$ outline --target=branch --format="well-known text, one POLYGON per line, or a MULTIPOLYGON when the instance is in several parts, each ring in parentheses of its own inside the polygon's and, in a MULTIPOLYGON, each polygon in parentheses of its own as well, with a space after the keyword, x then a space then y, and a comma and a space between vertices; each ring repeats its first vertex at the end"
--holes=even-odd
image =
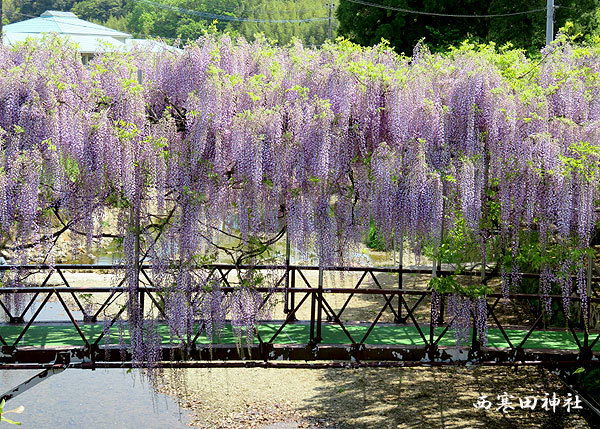
MULTIPOLYGON (((174 206, 169 213, 167 217, 164 221, 161 227, 159 227, 159 231, 157 235, 154 240, 152 245, 156 244, 161 235, 164 230, 164 228, 169 222, 171 218, 174 214, 176 209, 176 206, 174 206)), ((151 246, 150 245, 142 257, 142 261, 146 259, 150 250, 151 246)))
MULTIPOLYGON (((83 232, 77 230, 73 228, 71 228, 70 224, 76 223, 78 221, 72 221, 68 224, 64 222, 62 218, 60 216, 56 207, 53 208, 55 215, 61 224, 72 232, 73 232, 79 235, 86 236, 87 236, 87 234, 83 232)), ((119 238, 122 236, 113 234, 103 233, 104 234, 100 234, 92 235, 93 238, 119 238)), ((78 219, 79 220, 82 218, 78 219)))
POLYGON ((244 259, 252 258, 253 257, 258 256, 266 251, 268 247, 274 244, 282 238, 286 231, 285 225, 279 232, 279 233, 270 239, 265 242, 261 242, 261 248, 249 252, 240 256, 236 262, 236 266, 241 264, 244 259))

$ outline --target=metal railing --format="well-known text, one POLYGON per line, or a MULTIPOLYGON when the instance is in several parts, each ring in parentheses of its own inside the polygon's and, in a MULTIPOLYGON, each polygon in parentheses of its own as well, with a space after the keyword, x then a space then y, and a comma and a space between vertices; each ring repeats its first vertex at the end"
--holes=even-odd
MULTIPOLYGON (((275 283, 269 287, 256 288, 263 296, 262 305, 266 305, 271 297, 279 295, 283 302, 282 317, 271 323, 277 328, 267 336, 255 329, 255 343, 246 345, 247 353, 240 349, 239 344, 208 344, 200 341, 204 325, 198 319, 192 339, 162 346, 164 360, 197 362, 248 359, 266 362, 279 359, 324 361, 341 360, 356 362, 451 364, 496 362, 585 363, 595 364, 598 360, 593 351, 600 339, 600 332, 589 325, 589 319, 580 311, 578 321, 565 317, 568 326, 557 328, 543 328, 544 314, 543 305, 528 309, 531 321, 510 325, 497 310, 503 294, 495 293, 486 296, 489 328, 499 332, 505 343, 502 347, 484 347, 480 342, 474 312, 470 345, 461 347, 446 345, 453 322, 452 315, 442 308, 442 320, 436 323, 430 308, 431 288, 407 289, 403 280, 405 274, 431 276, 433 270, 424 268, 338 267, 323 267, 286 264, 280 265, 237 266, 225 264, 213 264, 196 268, 220 279, 224 294, 232 293, 237 287, 231 277, 238 270, 265 270, 275 275, 275 283), (570 348, 527 349, 527 342, 535 331, 568 332, 572 343, 570 348), (373 341, 373 334, 382 327, 407 326, 419 335, 416 344, 398 344, 373 341), (371 320, 349 320, 347 314, 355 301, 361 299, 375 306, 371 320), (282 341, 286 328, 294 325, 307 325, 308 335, 304 344, 282 341), (345 278, 353 277, 352 288, 326 284, 324 273, 330 271, 344 272, 345 278), (344 342, 328 343, 324 340, 324 332, 332 327, 343 333, 344 342), (381 275, 398 276, 393 287, 383 287, 381 275), (389 316, 388 321, 381 321, 384 315, 389 316), (301 312, 308 317, 298 317, 301 312), (518 331, 518 338, 511 334, 518 331)), ((122 361, 123 356, 118 347, 102 343, 105 333, 126 315, 127 306, 122 303, 132 292, 123 278, 113 286, 76 287, 67 278, 69 273, 78 271, 119 270, 124 266, 106 265, 58 265, 54 266, 0 266, 0 273, 5 270, 19 270, 42 275, 43 280, 25 285, 0 287, 0 314, 4 313, 7 322, 0 324, 0 365, 45 363, 55 360, 58 349, 70 351, 72 360, 99 365, 122 361), (23 340, 32 326, 40 325, 39 315, 52 301, 57 302, 66 319, 52 323, 72 326, 77 332, 82 344, 69 347, 23 345, 23 340), (17 312, 8 302, 19 294, 27 294, 17 312), (84 305, 80 294, 90 294, 97 298, 93 306, 84 305), (18 334, 2 335, 9 326, 19 328, 18 334), (84 329, 86 325, 104 326, 100 332, 84 329), (52 277, 59 278, 59 285, 48 286, 52 277), (100 323, 101 314, 110 313, 110 317, 100 323)), ((134 292, 143 312, 154 314, 159 323, 166 317, 160 301, 161 290, 155 286, 149 273, 151 266, 141 265, 139 273, 140 284, 134 292)), ((541 300, 538 294, 510 294, 512 304, 541 300)), ((600 296, 588 297, 588 308, 600 304, 600 296)), ((572 296, 573 307, 581 307, 581 298, 572 296)), ((449 275, 454 273, 438 269, 432 275, 449 275)), ((204 290, 199 287, 192 291, 196 299, 204 290)), ((480 276, 481 272, 465 272, 461 276, 480 276)), ((538 274, 522 273, 523 277, 536 278, 538 274)), ((562 299, 561 295, 550 295, 551 300, 562 299)), ((131 354, 125 353, 125 361, 131 359, 131 354)), ((485 275, 488 280, 492 278, 491 272, 485 275)), ((599 278, 593 276, 592 281, 598 283, 599 278)))

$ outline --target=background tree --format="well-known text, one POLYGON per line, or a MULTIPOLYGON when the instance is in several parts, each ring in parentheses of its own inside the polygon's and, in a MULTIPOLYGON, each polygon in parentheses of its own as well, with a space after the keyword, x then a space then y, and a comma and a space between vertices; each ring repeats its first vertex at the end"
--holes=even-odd
MULTIPOLYGON (((328 10, 326 2, 311 0, 299 0, 292 2, 288 2, 277 0, 260 0, 251 2, 247 2, 241 12, 245 18, 279 21, 284 20, 305 20, 317 18, 324 18, 328 16, 328 10)), ((268 39, 276 40, 281 44, 289 43, 292 38, 299 38, 307 45, 318 45, 323 43, 327 37, 328 23, 325 19, 312 22, 270 23, 262 23, 244 22, 240 24, 239 30, 247 39, 252 39, 256 33, 264 33, 268 39)))
MULTIPOLYGON (((485 19, 461 19, 412 14, 357 4, 341 0, 336 12, 340 25, 337 33, 361 45, 371 45, 379 43, 382 38, 389 40, 398 52, 403 52, 410 56, 415 45, 420 39, 425 38, 425 42, 435 50, 444 49, 450 45, 456 44, 467 38, 474 38, 483 39, 487 32, 487 23, 485 19)), ((485 14, 487 10, 487 2, 475 0, 428 0, 424 1, 412 0, 385 0, 376 3, 388 6, 433 13, 452 14, 485 14)))
MULTIPOLYGON (((516 47, 531 51, 538 51, 545 41, 545 10, 514 16, 486 18, 481 19, 428 16, 383 9, 354 3, 347 0, 341 0, 336 12, 340 25, 338 34, 364 45, 372 45, 384 38, 390 41, 397 51, 410 54, 416 43, 423 38, 428 46, 434 51, 441 51, 466 39, 489 42, 493 41, 499 44, 510 42, 516 47)), ((502 0, 473 1, 469 0, 454 1, 450 0, 383 0, 372 3, 430 13, 472 15, 504 14, 545 8, 546 0, 525 1, 521 0, 508 3, 502 0)), ((568 20, 573 22, 575 31, 589 34, 598 26, 597 9, 600 3, 598 0, 564 0, 557 9, 555 16, 555 28, 561 28, 568 20)))
POLYGON ((85 0, 79 2, 72 7, 71 12, 75 13, 80 18, 86 20, 100 22, 106 22, 111 16, 116 18, 124 16, 130 8, 125 0, 85 0))
MULTIPOLYGON (((529 51, 535 51, 545 44, 545 27, 546 17, 545 12, 508 17, 502 17, 490 19, 487 40, 502 44, 509 42, 516 47, 525 49, 529 51)), ((596 11, 600 4, 598 0, 560 1, 560 5, 555 12, 555 29, 563 27, 568 20, 574 23, 574 32, 590 35, 598 26, 596 11)), ((545 7, 546 2, 542 0, 530 1, 519 0, 513 2, 508 10, 506 2, 499 0, 490 0, 488 13, 494 14, 525 10, 545 7)))
MULTIPOLYGON (((77 0, 15 0, 15 5, 22 14, 37 17, 47 10, 70 11, 73 6, 77 3, 77 0)), ((19 20, 25 19, 29 18, 26 16, 21 16, 19 20)))
MULTIPOLYGON (((71 11, 81 18, 141 37, 180 38, 183 42, 197 40, 216 20, 209 15, 218 15, 242 19, 238 20, 219 19, 215 24, 218 31, 242 35, 252 41, 256 33, 263 33, 268 40, 276 40, 281 44, 289 43, 294 38, 299 38, 307 45, 321 45, 327 37, 328 25, 327 19, 310 22, 244 22, 243 18, 255 20, 282 21, 310 20, 316 18, 326 18, 329 12, 326 3, 320 0, 298 0, 292 1, 270 0, 254 0, 250 1, 234 0, 157 0, 155 5, 134 0, 38 0, 34 1, 22 0, 5 0, 4 9, 9 22, 15 22, 39 15, 48 10, 71 11)), ((334 18, 333 31, 338 27, 334 18)))
POLYGON ((4 17, 3 23, 6 24, 19 20, 18 15, 17 5, 15 0, 3 0, 3 19, 4 17))
MULTIPOLYGON (((202 30, 208 28, 211 24, 213 19, 178 11, 174 8, 179 8, 218 15, 233 16, 238 16, 240 2, 236 0, 225 0, 217 2, 213 0, 194 1, 190 0, 164 0, 157 3, 173 7, 172 9, 159 7, 140 2, 132 2, 132 11, 126 16, 128 32, 143 37, 151 36, 167 38, 180 38, 184 41, 195 39, 202 34, 202 30)), ((225 20, 216 24, 218 31, 236 31, 236 25, 225 20)))

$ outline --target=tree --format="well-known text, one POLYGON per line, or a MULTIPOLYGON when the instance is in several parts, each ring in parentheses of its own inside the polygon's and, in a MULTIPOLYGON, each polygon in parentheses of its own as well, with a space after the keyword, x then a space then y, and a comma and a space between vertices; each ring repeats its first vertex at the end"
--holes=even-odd
MULTIPOLYGON (((361 45, 373 45, 379 43, 382 38, 388 40, 397 51, 410 55, 414 47, 419 40, 425 38, 425 42, 435 50, 443 49, 450 45, 456 44, 468 37, 483 39, 487 32, 487 24, 485 19, 455 19, 432 16, 412 14, 372 7, 341 0, 336 12, 340 25, 337 33, 361 45)), ((433 13, 452 14, 484 14, 486 10, 486 3, 478 0, 428 0, 424 1, 410 0, 385 0, 377 3, 388 6, 433 13)))
MULTIPOLYGON (((509 17, 500 17, 491 19, 487 36, 487 41, 493 41, 500 45, 510 42, 515 47, 532 52, 538 51, 545 43, 545 35, 546 15, 545 11, 535 13, 509 17)), ((561 2, 555 13, 555 31, 564 26, 569 20, 574 24, 573 33, 591 34, 598 26, 596 11, 600 4, 599 0, 567 0, 561 2)), ((544 8, 546 1, 538 0, 533 2, 523 0, 519 0, 511 3, 511 8, 507 9, 506 2, 499 0, 490 0, 489 5, 489 13, 494 14, 540 8, 544 8)))
POLYGON ((325 2, 317 0, 298 0, 291 2, 285 2, 278 0, 259 0, 244 8, 243 17, 260 20, 283 21, 288 20, 293 21, 308 20, 304 22, 274 22, 264 23, 244 22, 240 24, 239 32, 251 41, 256 33, 262 33, 270 40, 276 40, 280 44, 287 44, 294 38, 298 38, 306 44, 322 44, 327 37, 327 20, 307 21, 316 18, 324 18, 328 16, 328 10, 325 2))
POLYGON ((102 24, 107 27, 123 32, 128 33, 129 31, 127 24, 127 20, 126 16, 114 17, 116 16, 111 16, 102 24))
MULTIPOLYGON (((184 41, 196 39, 203 29, 208 27, 213 22, 214 18, 200 16, 176 10, 180 8, 186 10, 217 15, 225 15, 238 16, 239 1, 235 0, 226 0, 216 3, 211 0, 194 1, 190 0, 165 0, 160 3, 168 7, 163 8, 153 5, 139 2, 135 2, 131 12, 127 16, 129 32, 142 36, 151 36, 167 38, 177 38, 181 37, 184 41)), ((225 21, 217 22, 216 26, 219 31, 232 31, 237 28, 236 24, 225 21)))
MULTIPOLYGON (((336 12, 340 25, 338 34, 364 45, 374 45, 384 38, 399 52, 410 54, 418 41, 424 38, 424 42, 434 51, 442 51, 467 39, 505 44, 510 41, 514 47, 537 52, 545 43, 545 0, 507 2, 502 0, 475 1, 471 0, 454 1, 450 0, 389 0, 374 2, 386 6, 406 9, 428 13, 470 15, 487 15, 513 13, 542 9, 531 13, 503 17, 475 18, 443 17, 415 14, 378 8, 354 3, 347 0, 342 0, 336 12)), ((573 21, 576 31, 581 31, 589 34, 593 28, 597 28, 597 20, 596 11, 600 2, 596 0, 565 0, 556 10, 555 29, 561 28, 569 20, 573 21)))
POLYGON ((3 0, 3 12, 4 18, 3 23, 6 24, 20 20, 19 19, 19 14, 18 7, 15 0, 3 0))
POLYGON ((180 19, 177 29, 177 38, 181 39, 183 42, 194 41, 203 35, 207 31, 209 26, 204 22, 196 21, 192 19, 188 18, 180 19))
POLYGON ((126 0, 84 0, 75 4, 71 10, 74 13, 81 19, 99 22, 106 22, 111 16, 117 18, 125 15, 127 11, 126 6, 126 0))
MULTIPOLYGON (((70 11, 73 5, 77 3, 77 0, 16 0, 16 4, 18 5, 19 9, 22 14, 37 17, 47 10, 70 11)), ((20 19, 27 19, 27 16, 23 17, 20 19)))

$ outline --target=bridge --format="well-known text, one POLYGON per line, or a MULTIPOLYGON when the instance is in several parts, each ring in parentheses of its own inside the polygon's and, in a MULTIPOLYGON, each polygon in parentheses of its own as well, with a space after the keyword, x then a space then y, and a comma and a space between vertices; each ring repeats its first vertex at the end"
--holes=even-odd
MULTIPOLYGON (((477 324, 473 322, 468 340, 459 345, 453 333, 451 316, 447 310, 446 297, 442 295, 439 320, 435 321, 430 306, 432 291, 427 285, 430 276, 446 276, 454 273, 439 267, 326 267, 291 265, 239 267, 225 264, 200 267, 221 279, 224 294, 231 293, 235 288, 233 272, 240 269, 264 270, 278 278, 273 286, 258 289, 263 295, 263 305, 276 298, 271 319, 258 322, 253 331, 254 335, 249 343, 240 343, 229 323, 220 337, 209 340, 203 332, 203 321, 197 320, 194 326, 194 335, 182 343, 173 340, 160 302, 160 293, 151 280, 150 266, 140 265, 139 286, 134 292, 145 314, 155 314, 162 351, 162 361, 154 363, 164 368, 229 367, 301 368, 472 365, 540 365, 554 371, 570 386, 573 367, 597 367, 600 362, 600 327, 590 315, 600 302, 597 287, 589 288, 587 315, 583 314, 580 296, 572 296, 571 310, 576 317, 566 318, 565 327, 546 326, 542 301, 537 294, 511 294, 506 304, 501 293, 493 293, 486 296, 488 317, 487 344, 480 344, 477 324), (514 318, 515 308, 521 313, 514 318)), ((122 320, 126 314, 126 302, 131 293, 123 278, 111 285, 77 285, 76 273, 119 272, 123 267, 111 265, 63 265, 53 266, 0 266, 0 276, 7 270, 19 270, 30 273, 28 284, 17 287, 3 286, 0 296, 0 369, 40 369, 40 373, 0 396, 8 400, 51 376, 69 368, 87 369, 140 367, 148 363, 134 361, 127 347, 129 332, 122 320), (107 334, 119 330, 119 336, 107 334)), ((474 281, 493 280, 493 272, 466 271, 460 274, 474 281)), ((600 406, 589 396, 580 394, 589 409, 600 415, 600 406)), ((598 285, 600 278, 589 275, 590 284, 598 285)), ((521 273, 523 278, 536 278, 537 274, 521 273)), ((563 296, 557 295, 551 299, 561 302, 563 296)), ((554 311, 563 312, 561 304, 554 311)))
MULTIPOLYGON (((435 323, 432 317, 430 303, 432 290, 425 287, 408 289, 406 276, 431 276, 432 270, 424 268, 331 267, 320 270, 315 266, 283 265, 278 266, 255 266, 251 268, 276 273, 278 280, 274 288, 258 288, 264 297, 263 306, 270 299, 277 298, 282 302, 275 306, 272 319, 259 322, 255 328, 253 340, 248 344, 237 341, 229 323, 222 336, 211 341, 204 335, 202 321, 197 321, 194 335, 186 344, 174 343, 161 316, 160 296, 152 282, 148 265, 140 268, 139 302, 146 313, 155 311, 162 345, 162 365, 167 367, 244 366, 354 366, 481 365, 598 365, 600 352, 600 330, 576 308, 581 308, 580 297, 572 296, 572 307, 579 320, 568 319, 564 327, 545 327, 540 295, 510 294, 509 305, 527 309, 522 320, 506 317, 502 294, 488 294, 487 299, 488 323, 488 344, 481 344, 475 322, 468 342, 458 346, 452 332, 452 320, 447 313, 442 296, 441 320, 435 323), (330 271, 342 272, 346 283, 352 279, 351 287, 332 286, 325 278, 330 271), (356 319, 354 304, 363 306, 368 305, 369 319, 364 312, 356 319), (390 287, 390 275, 396 280, 390 287)), ((127 328, 119 321, 126 311, 124 301, 130 292, 123 280, 115 286, 74 286, 68 279, 68 273, 85 271, 96 272, 119 269, 111 265, 57 265, 52 268, 45 266, 0 267, 35 272, 42 283, 19 287, 3 287, 0 296, 0 311, 6 320, 0 324, 0 369, 46 367, 61 359, 71 367, 90 368, 136 366, 115 335, 106 338, 106 329, 120 323, 124 342, 129 340, 127 328), (17 311, 8 304, 18 294, 25 294, 24 305, 17 311), (44 320, 44 312, 51 306, 53 320, 44 320), (111 314, 110 318, 100 321, 102 314, 111 314), (49 287, 53 278, 59 282, 49 287)), ((237 268, 233 265, 218 264, 205 267, 222 279, 224 293, 233 291, 230 274, 237 268)), ((600 300, 593 287, 588 309, 597 307, 600 300)), ((432 275, 447 276, 453 272, 439 269, 432 275)), ((463 276, 479 276, 480 272, 464 272, 463 276)), ((522 273, 522 277, 536 277, 536 274, 522 273)), ((560 302, 562 295, 550 296, 560 302)))

